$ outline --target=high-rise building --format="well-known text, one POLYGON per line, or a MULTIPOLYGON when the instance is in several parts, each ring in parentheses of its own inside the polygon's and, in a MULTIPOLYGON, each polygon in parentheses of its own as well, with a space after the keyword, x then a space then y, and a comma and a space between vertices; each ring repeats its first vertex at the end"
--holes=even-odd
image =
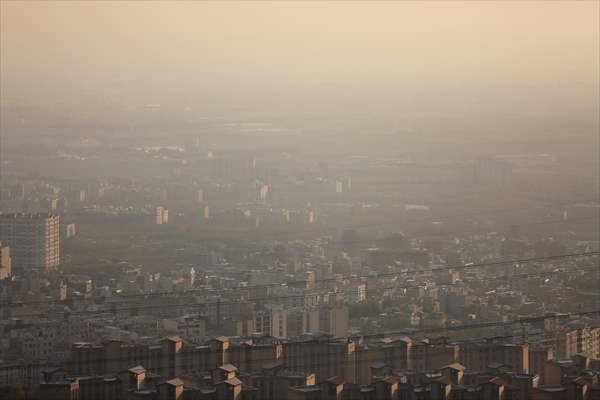
POLYGON ((280 339, 285 339, 288 337, 287 330, 287 310, 280 306, 269 306, 264 310, 256 312, 254 319, 256 334, 270 336, 280 339))
POLYGON ((0 280, 8 278, 11 276, 11 264, 10 247, 3 245, 0 241, 0 280))
POLYGON ((315 211, 311 209, 310 209, 308 210, 307 211, 307 215, 308 219, 307 220, 308 224, 313 224, 316 222, 317 218, 315 211))
POLYGON ((71 238, 75 236, 76 234, 76 225, 73 223, 66 225, 65 230, 65 237, 67 238, 71 238))
POLYGON ((267 197, 269 192, 269 186, 266 184, 259 184, 258 189, 258 200, 262 201, 266 200, 267 197))
POLYGON ((157 207, 156 208, 156 224, 158 225, 167 224, 168 222, 168 210, 165 208, 161 206, 157 207))
POLYGON ((319 327, 321 332, 331 335, 335 338, 346 337, 348 333, 349 319, 349 315, 348 308, 344 306, 335 306, 333 307, 324 307, 319 310, 319 327))
POLYGON ((60 263, 60 250, 59 215, 44 213, 32 214, 18 213, 10 214, 0 214, 0 241, 11 247, 12 268, 14 272, 22 272, 34 269, 49 271, 55 269, 60 263))

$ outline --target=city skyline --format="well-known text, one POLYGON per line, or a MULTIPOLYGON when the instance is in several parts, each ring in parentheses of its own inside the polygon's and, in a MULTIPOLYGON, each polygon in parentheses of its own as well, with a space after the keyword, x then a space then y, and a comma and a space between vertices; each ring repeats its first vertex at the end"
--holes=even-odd
POLYGON ((600 1, 22 1, 0 0, 0 400, 597 400, 600 394, 600 1))

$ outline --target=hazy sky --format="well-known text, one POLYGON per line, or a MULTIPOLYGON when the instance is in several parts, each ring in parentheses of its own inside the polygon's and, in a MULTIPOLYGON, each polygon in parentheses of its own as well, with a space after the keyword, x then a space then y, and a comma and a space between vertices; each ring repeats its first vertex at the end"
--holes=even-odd
POLYGON ((566 86, 576 84, 594 89, 599 83, 599 2, 517 1, 489 2, 346 2, 245 2, 73 1, 9 1, 1 0, 1 80, 3 96, 63 97, 78 93, 102 93, 108 96, 124 91, 132 95, 162 97, 208 93, 262 90, 309 90, 314 87, 362 91, 384 90, 431 93, 432 97, 445 96, 460 87, 493 88, 505 86, 566 86))

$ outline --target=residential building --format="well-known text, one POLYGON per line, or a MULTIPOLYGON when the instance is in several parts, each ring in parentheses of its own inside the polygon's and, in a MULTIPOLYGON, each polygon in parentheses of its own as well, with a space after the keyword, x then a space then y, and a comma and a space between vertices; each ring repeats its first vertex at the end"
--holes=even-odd
POLYGON ((60 227, 58 215, 42 213, 34 214, 14 213, 10 214, 0 214, 0 241, 11 247, 12 266, 13 273, 21 273, 32 270, 41 270, 48 271, 56 269, 60 262, 60 227))
POLYGON ((10 247, 3 245, 0 241, 0 280, 6 279, 10 277, 12 272, 12 263, 10 251, 10 247))

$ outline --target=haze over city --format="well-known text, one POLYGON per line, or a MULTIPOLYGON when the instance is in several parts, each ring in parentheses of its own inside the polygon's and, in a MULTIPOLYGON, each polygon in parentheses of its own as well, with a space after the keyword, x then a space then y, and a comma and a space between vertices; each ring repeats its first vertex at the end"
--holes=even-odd
POLYGON ((600 397, 600 1, 24 1, 0 0, 0 399, 65 400, 459 400, 591 400, 600 397))

